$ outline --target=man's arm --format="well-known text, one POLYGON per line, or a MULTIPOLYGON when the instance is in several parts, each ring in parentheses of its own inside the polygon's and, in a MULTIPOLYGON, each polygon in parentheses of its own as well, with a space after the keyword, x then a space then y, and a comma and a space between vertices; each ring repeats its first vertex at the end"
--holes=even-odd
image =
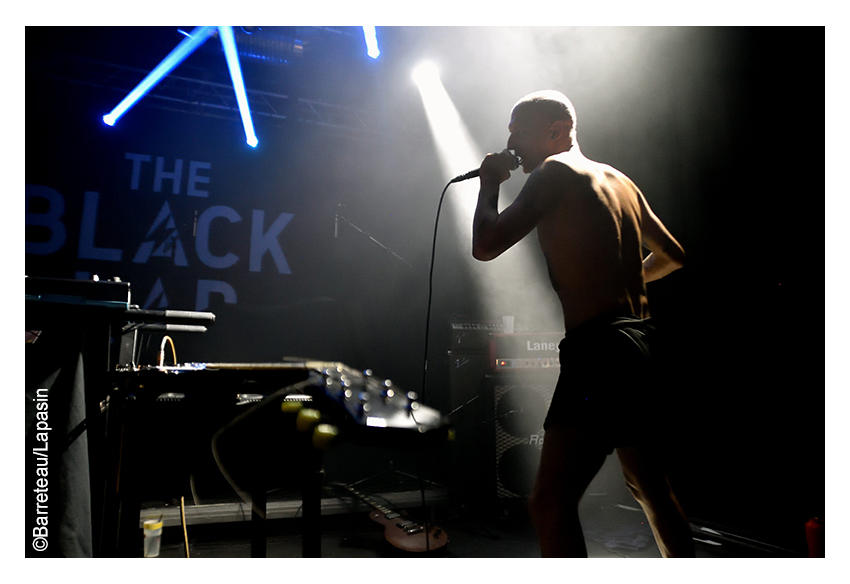
POLYGON ((657 216, 653 213, 640 190, 637 190, 638 199, 640 204, 641 218, 641 231, 644 245, 650 250, 650 254, 643 260, 644 282, 650 282, 659 279, 682 267, 685 261, 685 252, 679 243, 669 232, 657 216))
POLYGON ((480 187, 478 201, 473 221, 473 257, 482 261, 488 261, 496 258, 528 234, 537 224, 554 199, 558 169, 552 166, 557 162, 546 161, 533 171, 517 198, 501 214, 497 210, 500 184, 510 176, 509 162, 503 154, 489 154, 482 164, 480 174, 480 187))

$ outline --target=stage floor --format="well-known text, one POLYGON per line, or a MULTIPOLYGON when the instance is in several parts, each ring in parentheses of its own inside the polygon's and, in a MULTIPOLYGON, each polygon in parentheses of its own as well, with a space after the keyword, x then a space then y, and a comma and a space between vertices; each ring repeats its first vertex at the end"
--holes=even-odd
MULTIPOLYGON (((460 511, 450 504, 431 505, 432 522, 448 534, 450 542, 442 548, 425 553, 404 552, 390 545, 385 538, 383 526, 371 520, 366 507, 349 512, 324 513, 321 520, 321 558, 393 558, 416 557, 455 558, 540 558, 536 537, 523 501, 501 501, 486 511, 460 511)), ((580 509, 589 558, 661 558, 643 512, 636 506, 584 500, 580 509)), ((251 526, 248 512, 245 520, 188 525, 187 530, 191 558, 251 558, 251 526)), ((797 553, 691 523, 698 558, 758 558, 801 557, 797 553)), ((301 521, 297 503, 289 502, 296 511, 289 517, 280 517, 280 513, 271 513, 266 525, 266 556, 270 558, 302 558, 301 521)), ((163 531, 160 558, 185 558, 182 527, 169 521, 163 531)), ((421 510, 414 505, 408 511, 417 520, 421 510)), ((404 499, 405 493, 397 493, 387 499, 404 499)), ((420 494, 407 492, 408 501, 420 494)), ((429 491, 429 500, 440 497, 429 491)))

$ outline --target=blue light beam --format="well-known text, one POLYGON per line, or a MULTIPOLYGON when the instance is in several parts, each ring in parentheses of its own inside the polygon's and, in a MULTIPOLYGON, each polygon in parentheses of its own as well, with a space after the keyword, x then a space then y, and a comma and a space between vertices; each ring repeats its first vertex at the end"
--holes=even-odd
POLYGON ((247 142, 252 147, 257 147, 258 141, 254 129, 252 121, 243 78, 239 62, 234 34, 231 26, 219 26, 219 34, 226 59, 242 120, 247 142))
POLYGON ((203 27, 197 27, 152 71, 110 112, 103 116, 103 120, 107 125, 112 126, 131 108, 166 76, 211 36, 216 28, 208 25, 203 27))
POLYGON ((367 47, 367 55, 376 60, 380 54, 376 33, 376 26, 364 26, 362 27, 364 34, 365 40, 367 47))

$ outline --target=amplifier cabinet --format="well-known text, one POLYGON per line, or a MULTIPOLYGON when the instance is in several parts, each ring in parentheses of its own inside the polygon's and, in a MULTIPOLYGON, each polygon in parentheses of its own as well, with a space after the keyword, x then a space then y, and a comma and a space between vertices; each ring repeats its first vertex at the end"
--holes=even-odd
POLYGON ((543 424, 549 407, 557 380, 557 370, 538 373, 515 373, 486 376, 486 384, 493 397, 493 416, 495 420, 492 429, 494 444, 493 458, 495 469, 495 494, 498 499, 526 498, 531 492, 539 461, 544 438, 543 424))
POLYGON ((558 369, 492 373, 488 354, 450 353, 450 379, 453 410, 452 421, 456 431, 456 438, 452 445, 452 489, 460 504, 469 507, 487 507, 498 499, 520 499, 528 496, 535 477, 544 437, 543 424, 558 377, 558 369))
POLYGON ((495 478, 495 469, 491 453, 494 449, 493 438, 492 394, 486 386, 485 380, 488 364, 488 352, 449 352, 451 412, 451 420, 457 436, 451 444, 451 492, 459 504, 466 507, 489 504, 490 495, 495 478))
POLYGON ((451 338, 450 347, 453 352, 487 352, 489 344, 490 335, 496 333, 502 333, 505 329, 501 322, 477 321, 473 322, 451 322, 451 338))
POLYGON ((540 333, 491 334, 489 338, 489 361, 491 369, 496 372, 555 371, 560 370, 559 351, 558 345, 565 335, 561 332, 540 333))

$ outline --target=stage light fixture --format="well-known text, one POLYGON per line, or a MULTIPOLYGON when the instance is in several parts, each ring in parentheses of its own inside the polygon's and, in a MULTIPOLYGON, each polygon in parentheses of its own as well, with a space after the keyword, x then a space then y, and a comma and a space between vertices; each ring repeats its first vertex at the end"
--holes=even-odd
POLYGON ((228 26, 219 26, 218 30, 230 74, 238 105, 246 137, 247 143, 252 147, 256 147, 258 143, 254 130, 252 121, 243 78, 239 62, 235 39, 232 27, 228 26))
POLYGON ((380 54, 376 33, 376 26, 364 26, 362 27, 367 48, 367 55, 373 59, 377 59, 380 54))
POLYGON ((424 62, 420 64, 413 70, 412 75, 413 80, 420 89, 421 90, 430 83, 439 82, 439 73, 435 64, 431 62, 424 62))
POLYGON ((131 108, 166 76, 214 33, 216 28, 211 26, 204 26, 195 28, 167 57, 150 73, 110 112, 103 116, 103 120, 107 125, 112 126, 131 108))

